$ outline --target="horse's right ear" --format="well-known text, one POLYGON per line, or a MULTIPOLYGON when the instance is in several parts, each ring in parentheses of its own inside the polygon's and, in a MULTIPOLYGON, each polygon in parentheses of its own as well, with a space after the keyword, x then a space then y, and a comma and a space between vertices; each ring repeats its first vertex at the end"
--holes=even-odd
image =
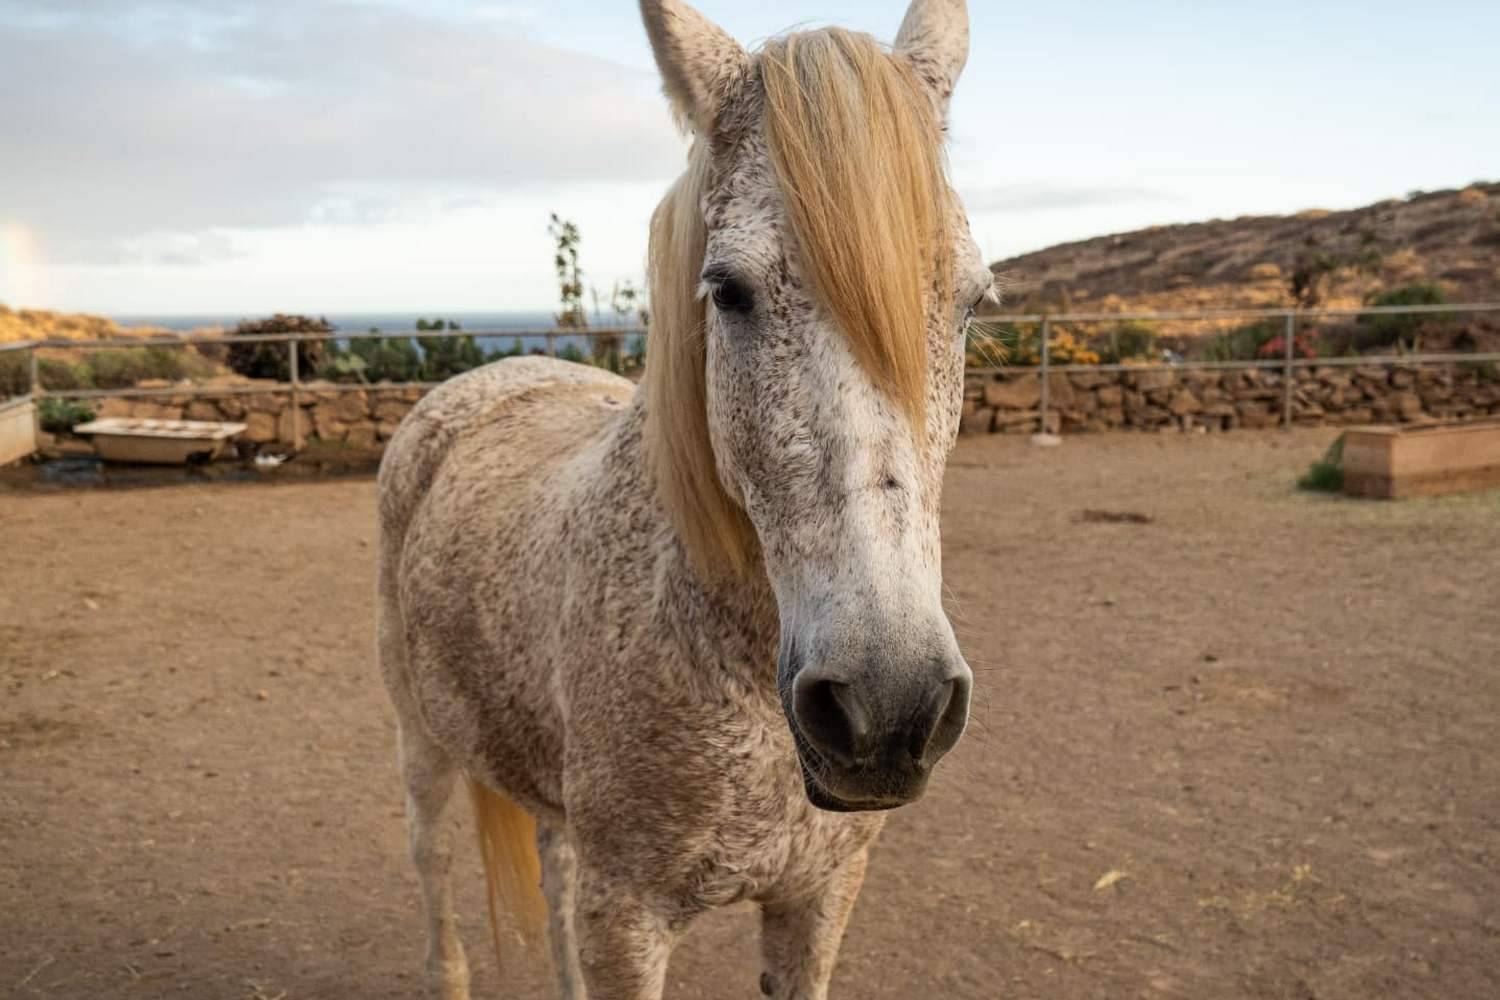
POLYGON ((746 51, 725 32, 681 0, 640 0, 641 13, 664 83, 664 89, 680 122, 702 137, 711 136, 718 116, 749 68, 750 60, 746 51))

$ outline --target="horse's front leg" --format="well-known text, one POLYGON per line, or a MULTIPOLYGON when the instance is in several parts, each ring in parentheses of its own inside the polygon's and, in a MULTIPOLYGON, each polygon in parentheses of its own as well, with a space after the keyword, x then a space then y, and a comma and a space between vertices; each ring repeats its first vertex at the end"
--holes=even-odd
POLYGON ((589 1000, 661 1000, 668 963, 676 937, 667 920, 657 909, 647 905, 634 893, 599 878, 581 864, 575 920, 578 955, 589 1000))
POLYGON ((865 875, 868 854, 862 849, 841 867, 821 890, 800 900, 765 904, 762 908, 762 946, 764 969, 761 980, 761 993, 778 1000, 825 1000, 845 928, 865 875))

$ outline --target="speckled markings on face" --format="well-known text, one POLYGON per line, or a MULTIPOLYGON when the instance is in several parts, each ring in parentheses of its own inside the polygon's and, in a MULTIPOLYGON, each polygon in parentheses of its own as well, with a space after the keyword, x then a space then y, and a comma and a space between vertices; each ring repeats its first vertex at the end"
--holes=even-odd
MULTIPOLYGON (((565 996, 656 1000, 674 937, 703 909, 752 898, 764 908, 765 981, 777 997, 821 999, 884 807, 919 796, 931 765, 961 731, 968 675, 942 608, 938 521, 943 464, 956 434, 962 391, 962 312, 991 284, 955 200, 955 302, 928 310, 925 429, 879 387, 812 290, 767 143, 757 61, 679 0, 643 0, 642 9, 677 112, 709 141, 713 165, 700 208, 707 235, 704 260, 683 263, 738 282, 747 299, 728 310, 704 304, 704 413, 720 486, 753 525, 758 555, 748 574, 705 574, 684 542, 650 471, 648 428, 661 414, 628 381, 592 368, 538 358, 510 359, 453 379, 421 401, 390 444, 381 473, 380 656, 400 727, 414 850, 428 912, 430 982, 448 1000, 466 995, 467 974, 451 916, 440 811, 459 772, 519 803, 544 826, 554 944, 565 996), (849 766, 805 729, 802 675, 821 671, 859 696, 868 718, 907 717, 929 689, 957 703, 923 733, 897 774, 854 745, 849 766)), ((943 105, 968 49, 961 0, 916 0, 897 46, 943 105)), ((699 335, 698 331, 657 330, 652 337, 699 335)))

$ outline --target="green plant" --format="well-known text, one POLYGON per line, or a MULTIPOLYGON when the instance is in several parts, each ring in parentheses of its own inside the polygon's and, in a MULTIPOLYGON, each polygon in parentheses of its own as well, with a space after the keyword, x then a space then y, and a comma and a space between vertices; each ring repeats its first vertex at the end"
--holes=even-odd
POLYGON ((1157 336, 1155 329, 1147 323, 1136 321, 1126 321, 1116 325, 1108 334, 1108 347, 1100 352, 1105 362, 1111 364, 1120 364, 1129 360, 1154 358, 1155 345, 1157 336))
POLYGON ((17 351, 0 354, 0 400, 27 394, 31 390, 28 352, 17 351))
POLYGON ((1344 485, 1343 451, 1344 439, 1341 435, 1327 451, 1322 459, 1312 464, 1307 473, 1299 480, 1297 485, 1301 490, 1324 492, 1341 492, 1344 485))
POLYGON ((562 360, 577 363, 587 363, 588 360, 583 351, 579 349, 577 345, 572 343, 566 343, 557 351, 557 357, 562 360))
POLYGON ((1245 361, 1258 359, 1264 346, 1282 334, 1281 328, 1273 322, 1264 321, 1243 326, 1208 339, 1204 353, 1204 360, 1216 362, 1245 361))
POLYGON ((42 399, 38 405, 38 415, 40 424, 43 430, 53 434, 70 433, 75 426, 95 420, 95 412, 89 405, 81 401, 74 401, 50 397, 42 399))
MULTIPOLYGON (((257 342, 252 340, 230 344, 226 356, 226 362, 233 371, 245 377, 286 381, 290 379, 290 352, 286 342, 257 342)), ((336 328, 325 319, 283 314, 277 314, 266 319, 242 322, 232 331, 235 336, 260 337, 281 334, 332 334, 336 328)), ((300 341, 297 345, 299 374, 321 371, 329 350, 326 339, 300 341)))
POLYGON ((42 388, 63 391, 93 388, 92 375, 87 366, 80 362, 56 358, 42 357, 38 359, 38 377, 42 388))
POLYGON ((127 388, 149 379, 173 381, 210 376, 218 370, 213 363, 200 355, 194 348, 185 345, 181 347, 158 346, 139 348, 98 349, 85 355, 84 362, 90 373, 94 386, 98 388, 127 388))
POLYGON ((551 213, 548 231, 555 244, 554 266, 559 284, 560 312, 555 316, 556 326, 565 329, 585 329, 588 325, 587 317, 583 302, 584 289, 583 276, 579 261, 580 231, 575 223, 561 219, 556 213, 551 213))
POLYGON ((423 372, 422 358, 414 342, 410 339, 359 339, 351 342, 349 353, 363 361, 365 378, 369 381, 413 382, 422 380, 423 372))
MULTIPOLYGON (((1357 322, 1359 329, 1356 339, 1356 348, 1361 349, 1394 347, 1401 351, 1414 351, 1417 347, 1422 327, 1429 322, 1444 322, 1447 318, 1410 314, 1374 314, 1360 316, 1357 322)), ((1378 307, 1441 305, 1447 300, 1441 287, 1434 284, 1417 283, 1400 287, 1374 297, 1369 304, 1378 307)))
POLYGON ((1474 372, 1480 384, 1500 383, 1500 366, 1492 361, 1462 361, 1457 364, 1460 370, 1474 372))
POLYGON ((488 359, 472 336, 456 337, 417 337, 422 353, 422 381, 443 381, 454 376, 484 365, 488 359))

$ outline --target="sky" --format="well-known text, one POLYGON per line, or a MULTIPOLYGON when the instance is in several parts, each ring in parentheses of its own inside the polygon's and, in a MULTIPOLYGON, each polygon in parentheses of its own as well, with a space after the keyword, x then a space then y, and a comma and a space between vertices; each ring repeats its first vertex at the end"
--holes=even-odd
MULTIPOLYGON (((526 311, 551 308, 555 294, 547 220, 554 211, 580 225, 585 279, 605 291, 622 279, 641 281, 649 214, 684 162, 685 142, 672 126, 632 0, 0 0, 0 303, 118 315, 526 311)), ((1214 0, 1053 0, 1047 3, 971 2, 973 53, 952 108, 951 172, 981 247, 993 260, 1075 239, 1158 224, 1366 204, 1383 198, 1500 178, 1500 4, 1492 0, 1237 2, 1214 0)), ((893 38, 906 0, 699 0, 698 7, 747 44, 797 26, 834 23, 893 38)))

